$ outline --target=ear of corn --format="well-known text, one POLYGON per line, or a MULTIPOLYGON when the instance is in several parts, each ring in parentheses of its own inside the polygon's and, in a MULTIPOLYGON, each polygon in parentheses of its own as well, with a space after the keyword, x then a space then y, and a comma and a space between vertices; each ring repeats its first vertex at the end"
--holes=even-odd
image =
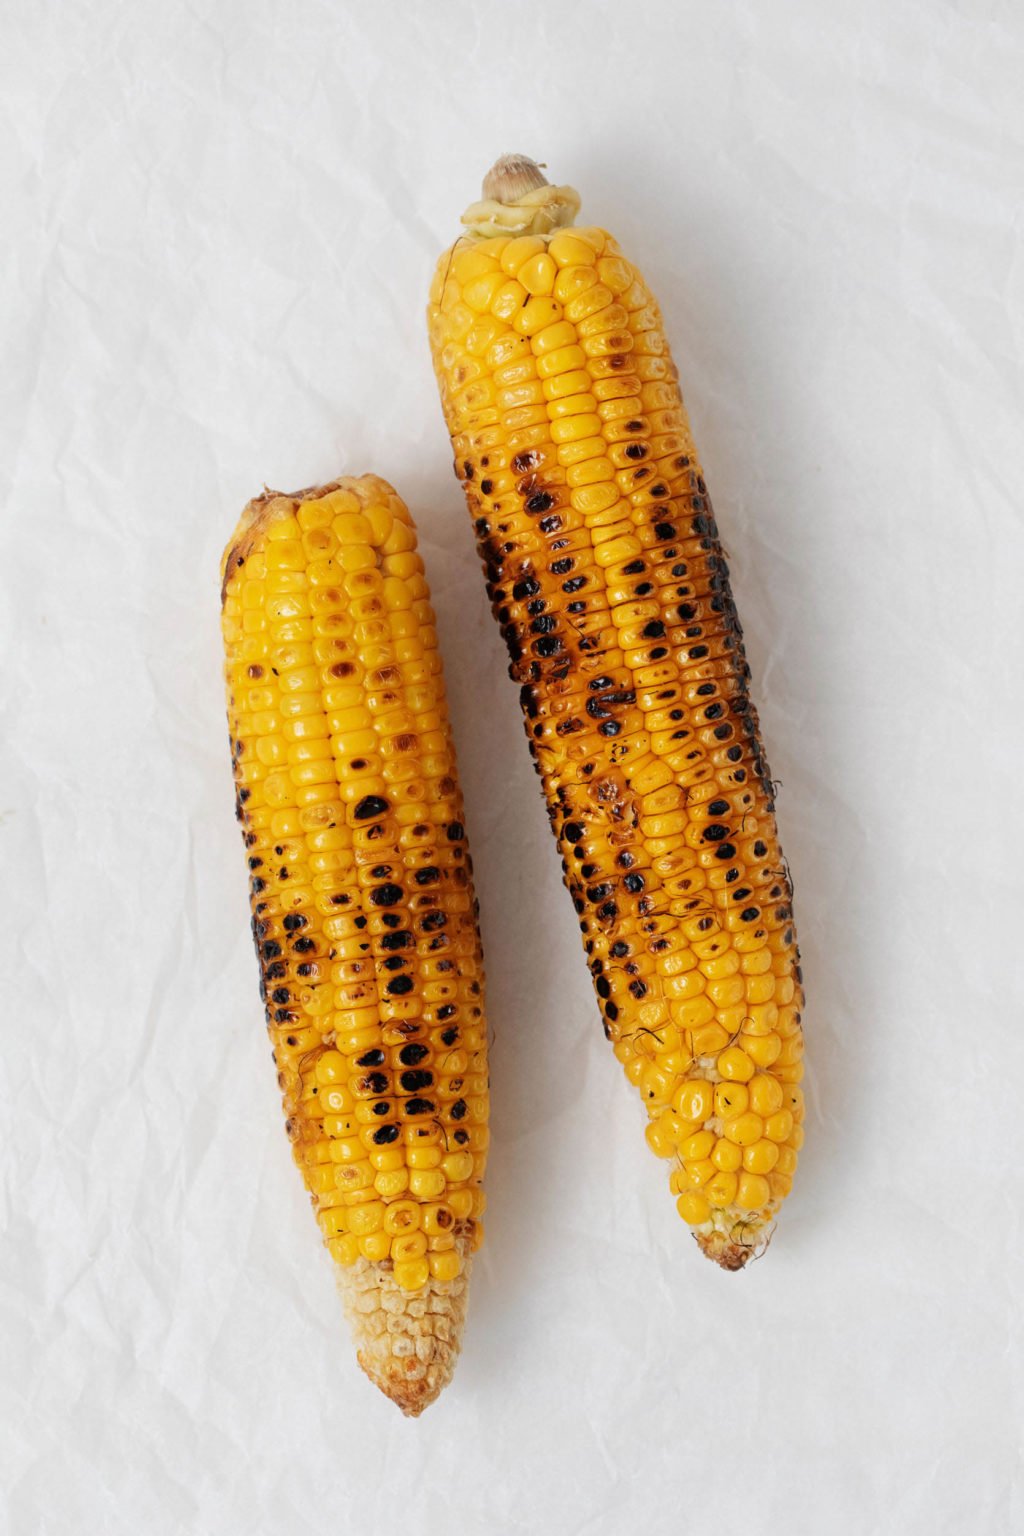
POLYGON ((459 1345, 470 1256, 480 1241, 488 1104, 482 961, 462 807, 429 595, 408 511, 389 485, 370 475, 287 496, 269 493, 248 504, 223 559, 222 621, 237 807, 248 858, 253 926, 266 1013, 292 1147, 339 1275, 364 1369, 406 1412, 419 1413, 449 1379, 459 1345))
POLYGON ((648 1110, 647 1140, 669 1162, 678 1209, 709 1256, 735 1270, 765 1245, 779 1204, 789 1191, 802 1135, 801 976, 791 910, 791 886, 776 835, 772 784, 747 686, 749 675, 726 564, 655 300, 638 271, 603 229, 567 227, 579 202, 571 189, 548 187, 536 167, 516 157, 497 166, 464 221, 470 231, 441 257, 430 295, 429 335, 456 465, 474 522, 493 607, 507 644, 526 722, 610 1040, 648 1110))

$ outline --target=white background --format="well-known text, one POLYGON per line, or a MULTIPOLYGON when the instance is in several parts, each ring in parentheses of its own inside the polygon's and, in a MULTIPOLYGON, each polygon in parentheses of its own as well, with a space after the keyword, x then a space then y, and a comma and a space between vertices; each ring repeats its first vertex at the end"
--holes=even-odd
POLYGON ((1007 3, 436 3, 1 1, 2 525, 3 1250, 0 1283, 2 1529, 15 1533, 556 1533, 560 1536, 1009 1533, 1022 1531, 1021 1118, 1022 379, 1021 355, 1024 14, 1007 3), (768 1257, 737 1277, 705 1264, 683 1227, 603 1034, 454 479, 421 319, 432 265, 494 156, 528 151, 583 193, 583 220, 609 226, 660 295, 731 561, 795 882, 808 996, 809 1127, 800 1173, 768 1257), (456 1381, 419 1423, 404 1420, 358 1373, 319 1237, 288 1153, 257 993, 221 692, 217 560, 240 507, 265 481, 282 490, 369 467, 392 479, 416 514, 440 620, 474 851, 490 980, 494 1133, 487 1227, 456 1381))

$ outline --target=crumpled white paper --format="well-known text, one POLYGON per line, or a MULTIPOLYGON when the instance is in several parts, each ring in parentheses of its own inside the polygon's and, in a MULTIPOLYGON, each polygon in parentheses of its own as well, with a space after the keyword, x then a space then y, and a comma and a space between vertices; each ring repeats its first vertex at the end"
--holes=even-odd
POLYGON ((631 4, 310 3, 14 4, 5 7, 0 94, 4 344, 0 388, 3 573, 2 853, 4 874, 3 1259, 0 1275, 0 1529, 14 1533, 471 1532, 619 1536, 629 1533, 1007 1533, 1021 1530, 1021 898, 1014 860, 1021 843, 1021 184, 1024 20, 1012 4, 631 4), (728 1277, 701 1261, 642 1137, 642 1113, 606 1046, 450 463, 421 320, 431 268, 492 158, 510 148, 542 158, 643 266, 664 308, 732 566, 794 879, 808 993, 810 1125, 798 1179, 769 1255, 749 1273, 728 1277), (488 956, 494 1107, 487 1243, 476 1268, 463 1357, 452 1386, 420 1422, 404 1422, 356 1371, 326 1257, 287 1151, 250 948, 242 851, 234 821, 220 675, 216 561, 242 503, 265 482, 286 489, 370 467, 394 481, 417 515, 447 662, 488 956))

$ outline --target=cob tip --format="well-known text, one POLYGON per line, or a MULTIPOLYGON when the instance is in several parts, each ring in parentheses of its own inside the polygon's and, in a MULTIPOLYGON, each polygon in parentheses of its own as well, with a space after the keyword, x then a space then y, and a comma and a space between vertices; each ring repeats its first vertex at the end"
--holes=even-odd
POLYGON ((395 1282, 391 1261, 371 1262, 361 1258, 355 1265, 339 1268, 337 1280, 356 1348, 358 1363, 372 1382, 409 1417, 417 1417, 436 1399, 452 1377, 460 1349, 467 1300, 470 1254, 465 1252, 462 1272, 452 1280, 430 1280, 417 1292, 406 1291, 395 1282))

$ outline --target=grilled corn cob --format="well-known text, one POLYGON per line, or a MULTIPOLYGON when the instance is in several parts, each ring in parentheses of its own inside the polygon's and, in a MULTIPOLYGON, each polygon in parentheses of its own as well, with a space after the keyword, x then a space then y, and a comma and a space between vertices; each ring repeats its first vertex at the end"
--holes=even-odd
POLYGON ((268 1023, 292 1148, 337 1272, 364 1370, 406 1413, 419 1414, 449 1380, 459 1348, 470 1256, 480 1241, 488 1105, 482 962, 468 851, 432 610, 410 515, 389 484, 369 475, 286 496, 270 492, 248 503, 222 561, 222 623, 237 804, 249 865, 253 929, 268 1023))
POLYGON ((648 1110, 647 1141, 671 1166, 670 1185, 704 1252, 727 1269, 739 1269, 767 1243, 778 1206, 789 1191, 802 1137, 801 974, 792 918, 790 881, 777 841, 772 784, 747 689, 749 674, 722 550, 656 303, 640 274, 604 230, 570 228, 580 200, 571 188, 549 186, 532 160, 506 156, 484 180, 484 198, 462 216, 467 232, 441 257, 430 293, 429 331, 442 402, 497 618, 519 683, 527 731, 580 923, 608 1037, 648 1110))

